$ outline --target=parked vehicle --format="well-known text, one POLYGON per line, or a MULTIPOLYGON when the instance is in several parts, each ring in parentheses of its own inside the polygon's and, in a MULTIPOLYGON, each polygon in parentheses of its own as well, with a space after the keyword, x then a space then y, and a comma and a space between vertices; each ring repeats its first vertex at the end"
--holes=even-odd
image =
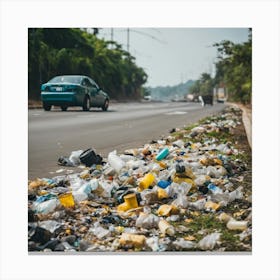
POLYGON ((103 91, 96 83, 96 82, 89 77, 80 75, 66 75, 62 76, 57 76, 53 78, 49 81, 41 86, 41 98, 43 105, 44 110, 50 111, 53 105, 61 107, 62 111, 66 111, 68 107, 77 106, 81 106, 84 111, 89 111, 91 107, 100 107, 103 111, 107 111, 109 104, 109 98, 108 94, 103 91))

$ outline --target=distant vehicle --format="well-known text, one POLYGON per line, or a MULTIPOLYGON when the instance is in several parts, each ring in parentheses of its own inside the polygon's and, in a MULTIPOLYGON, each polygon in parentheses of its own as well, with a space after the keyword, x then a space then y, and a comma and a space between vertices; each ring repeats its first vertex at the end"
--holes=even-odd
POLYGON ((202 100, 203 98, 204 105, 208 104, 212 106, 213 106, 214 102, 213 101, 213 95, 211 94, 207 94, 209 95, 202 95, 202 100))
POLYGON ((144 100, 151 101, 151 96, 149 95, 145 95, 144 98, 144 100))
POLYGON ((217 88, 216 91, 217 101, 218 103, 222 103, 226 102, 227 98, 226 97, 226 89, 224 88, 217 88))
POLYGON ((66 111, 68 107, 73 106, 81 106, 84 111, 89 111, 91 107, 100 107, 103 111, 107 111, 109 104, 109 98, 108 94, 103 91, 91 78, 87 76, 77 75, 66 75, 62 76, 57 76, 53 78, 49 81, 41 86, 41 98, 43 105, 44 111, 50 111, 53 105, 56 106, 60 106, 62 111, 66 111))

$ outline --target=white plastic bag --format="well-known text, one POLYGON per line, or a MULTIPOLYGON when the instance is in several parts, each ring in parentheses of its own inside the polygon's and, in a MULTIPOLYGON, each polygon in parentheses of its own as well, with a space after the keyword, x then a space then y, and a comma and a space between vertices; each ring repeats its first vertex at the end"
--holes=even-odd
POLYGON ((108 155, 108 161, 111 166, 119 173, 121 169, 125 166, 125 162, 117 155, 117 151, 115 150, 111 152, 108 155))
POLYGON ((213 233, 206 236, 202 239, 199 241, 198 246, 200 249, 205 250, 210 250, 214 249, 215 246, 220 237, 221 234, 219 233, 213 233))

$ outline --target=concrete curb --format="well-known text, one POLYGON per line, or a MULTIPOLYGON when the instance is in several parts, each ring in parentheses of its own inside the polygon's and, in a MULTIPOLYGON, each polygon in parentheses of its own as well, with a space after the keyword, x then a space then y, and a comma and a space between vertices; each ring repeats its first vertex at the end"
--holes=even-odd
POLYGON ((243 112, 242 117, 243 122, 247 136, 248 142, 249 143, 251 150, 252 148, 252 122, 246 109, 246 108, 242 107, 244 108, 241 108, 243 112))
POLYGON ((251 149, 252 149, 252 120, 250 115, 246 107, 239 104, 231 103, 226 103, 229 105, 237 107, 241 109, 242 111, 242 120, 245 130, 248 142, 251 149))

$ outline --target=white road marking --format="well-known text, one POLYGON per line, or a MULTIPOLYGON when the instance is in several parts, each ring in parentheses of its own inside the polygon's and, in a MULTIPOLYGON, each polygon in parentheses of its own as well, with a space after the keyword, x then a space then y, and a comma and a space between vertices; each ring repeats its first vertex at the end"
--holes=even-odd
POLYGON ((175 111, 173 112, 165 113, 165 115, 180 115, 187 114, 187 112, 181 111, 175 111))

